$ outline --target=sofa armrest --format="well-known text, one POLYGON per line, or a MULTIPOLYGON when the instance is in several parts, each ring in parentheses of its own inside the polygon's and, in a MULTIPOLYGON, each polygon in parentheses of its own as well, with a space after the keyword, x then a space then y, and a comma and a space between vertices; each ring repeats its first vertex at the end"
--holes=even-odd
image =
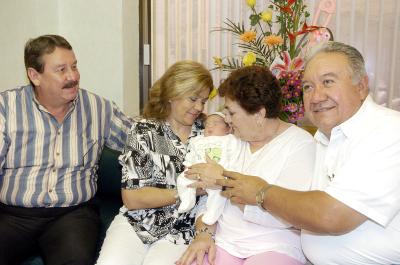
POLYGON ((110 224, 114 218, 118 213, 119 209, 122 205, 121 192, 121 167, 118 160, 120 153, 105 147, 99 160, 98 179, 97 183, 98 187, 96 198, 99 207, 101 223, 98 246, 99 251, 103 241, 107 230, 110 224))

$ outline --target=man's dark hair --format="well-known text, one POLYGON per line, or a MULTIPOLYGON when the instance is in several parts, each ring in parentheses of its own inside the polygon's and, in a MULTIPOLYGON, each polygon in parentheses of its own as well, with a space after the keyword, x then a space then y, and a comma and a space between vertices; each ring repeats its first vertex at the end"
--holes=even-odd
POLYGON ((43 55, 52 53, 58 47, 70 50, 72 50, 72 46, 70 44, 66 39, 61 36, 57 35, 43 35, 36 38, 28 40, 25 46, 24 55, 25 69, 31 68, 35 69, 38 73, 43 73, 44 69, 44 64, 42 59, 43 55))

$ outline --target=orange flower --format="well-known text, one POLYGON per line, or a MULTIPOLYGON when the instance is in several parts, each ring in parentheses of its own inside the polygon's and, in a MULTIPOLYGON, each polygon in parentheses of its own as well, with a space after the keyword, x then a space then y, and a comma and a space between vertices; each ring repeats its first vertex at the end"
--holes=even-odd
POLYGON ((256 39, 256 32, 252 31, 248 31, 244 32, 244 33, 240 35, 240 40, 244 41, 245 42, 250 42, 256 39))
POLYGON ((273 35, 266 36, 263 41, 263 42, 269 46, 283 45, 281 44, 283 44, 283 40, 281 36, 276 35, 272 34, 273 35))

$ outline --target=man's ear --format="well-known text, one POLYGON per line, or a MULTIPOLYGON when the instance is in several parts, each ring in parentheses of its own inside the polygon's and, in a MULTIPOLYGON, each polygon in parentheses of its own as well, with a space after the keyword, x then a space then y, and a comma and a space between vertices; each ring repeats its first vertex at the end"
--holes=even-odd
POLYGON ((40 73, 37 72, 34 68, 30 67, 27 69, 27 73, 28 77, 32 83, 36 86, 39 86, 40 84, 40 73))
POLYGON ((358 89, 361 99, 363 100, 368 96, 369 92, 369 79, 367 75, 364 75, 361 79, 358 84, 358 89))

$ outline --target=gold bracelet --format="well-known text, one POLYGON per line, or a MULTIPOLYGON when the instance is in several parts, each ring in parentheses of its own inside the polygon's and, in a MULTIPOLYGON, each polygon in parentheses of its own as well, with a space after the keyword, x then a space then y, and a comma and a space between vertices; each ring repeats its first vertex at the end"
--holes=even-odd
POLYGON ((266 211, 268 210, 263 207, 264 200, 267 190, 271 188, 274 185, 267 184, 267 185, 261 188, 256 194, 256 203, 262 210, 266 211))
POLYGON ((204 227, 200 229, 195 231, 195 236, 196 238, 199 234, 203 233, 205 233, 209 234, 214 240, 214 235, 215 237, 214 233, 212 233, 208 227, 204 227))

